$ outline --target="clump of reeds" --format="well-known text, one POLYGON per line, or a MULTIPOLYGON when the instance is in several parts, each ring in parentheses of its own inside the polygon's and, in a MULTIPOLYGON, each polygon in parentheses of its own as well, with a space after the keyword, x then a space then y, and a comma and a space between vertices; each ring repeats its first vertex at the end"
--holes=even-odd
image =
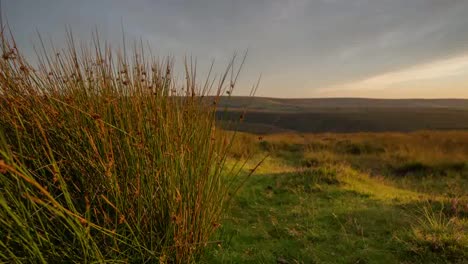
POLYGON ((178 263, 195 261, 220 224, 221 216, 232 187, 225 182, 225 163, 230 141, 217 131, 215 121, 216 106, 219 96, 227 90, 232 91, 238 73, 229 65, 226 73, 216 80, 209 78, 200 86, 196 81, 196 68, 186 62, 185 81, 178 83, 175 79, 172 59, 158 60, 148 55, 142 45, 135 45, 130 56, 125 49, 114 50, 94 33, 92 45, 76 45, 72 34, 67 34, 68 46, 64 49, 46 48, 44 44, 37 52, 38 63, 35 67, 19 52, 13 39, 1 33, 2 55, 0 62, 0 260, 9 262, 118 261, 144 263, 151 261, 178 263))

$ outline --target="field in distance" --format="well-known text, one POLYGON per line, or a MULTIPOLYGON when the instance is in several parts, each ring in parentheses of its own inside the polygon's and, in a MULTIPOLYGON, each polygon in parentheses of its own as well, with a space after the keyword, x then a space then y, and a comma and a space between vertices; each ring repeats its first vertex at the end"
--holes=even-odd
POLYGON ((221 101, 218 117, 223 120, 234 120, 239 119, 243 111, 248 110, 242 123, 235 128, 242 131, 262 134, 286 132, 310 132, 314 133, 327 132, 347 133, 352 132, 381 132, 386 131, 403 132, 423 130, 468 130, 468 99, 376 99, 354 98, 328 98, 306 99, 286 99, 255 97, 224 97, 221 101))

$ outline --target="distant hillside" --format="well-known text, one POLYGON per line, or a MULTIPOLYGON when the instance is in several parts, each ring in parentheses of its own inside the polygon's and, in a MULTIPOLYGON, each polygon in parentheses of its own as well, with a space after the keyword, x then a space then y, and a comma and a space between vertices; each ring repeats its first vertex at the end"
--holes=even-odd
POLYGON ((248 107, 248 109, 258 111, 271 111, 275 112, 288 111, 296 112, 297 111, 314 110, 318 108, 447 108, 468 109, 468 99, 378 99, 356 98, 321 98, 299 99, 288 99, 257 97, 223 97, 221 101, 221 105, 233 108, 241 108, 248 107))
POLYGON ((376 99, 342 98, 304 99, 290 99, 238 97, 225 97, 221 99, 219 115, 220 119, 238 119, 243 109, 248 110, 243 122, 237 129, 257 133, 271 133, 288 131, 311 132, 370 132, 399 131, 403 132, 419 130, 463 130, 468 129, 468 99, 376 99))

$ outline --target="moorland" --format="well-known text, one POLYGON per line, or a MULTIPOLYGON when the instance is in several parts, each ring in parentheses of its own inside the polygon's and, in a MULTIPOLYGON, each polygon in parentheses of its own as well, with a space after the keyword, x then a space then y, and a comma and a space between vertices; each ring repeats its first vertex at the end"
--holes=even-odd
POLYGON ((0 262, 13 263, 301 263, 466 263, 468 259, 468 131, 467 100, 280 99, 222 96, 233 92, 239 72, 233 58, 220 78, 198 82, 194 61, 185 57, 185 77, 181 83, 174 76, 175 68, 173 58, 156 58, 141 44, 128 49, 115 49, 95 33, 90 44, 77 44, 71 32, 66 35, 66 47, 58 49, 41 41, 34 64, 19 51, 13 38, 2 30, 1 39, 0 79, 0 262))

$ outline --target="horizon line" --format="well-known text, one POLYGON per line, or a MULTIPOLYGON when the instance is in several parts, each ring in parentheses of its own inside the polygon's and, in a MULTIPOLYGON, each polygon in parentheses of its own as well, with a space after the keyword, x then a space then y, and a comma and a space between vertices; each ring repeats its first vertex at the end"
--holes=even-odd
POLYGON ((280 97, 260 96, 238 95, 233 95, 229 96, 225 95, 220 96, 223 97, 244 97, 248 98, 252 97, 254 98, 275 99, 284 99, 288 100, 289 99, 293 100, 300 99, 356 99, 377 100, 468 100, 468 97, 459 98, 449 97, 437 97, 432 98, 422 97, 393 98, 389 98, 367 97, 280 97))

